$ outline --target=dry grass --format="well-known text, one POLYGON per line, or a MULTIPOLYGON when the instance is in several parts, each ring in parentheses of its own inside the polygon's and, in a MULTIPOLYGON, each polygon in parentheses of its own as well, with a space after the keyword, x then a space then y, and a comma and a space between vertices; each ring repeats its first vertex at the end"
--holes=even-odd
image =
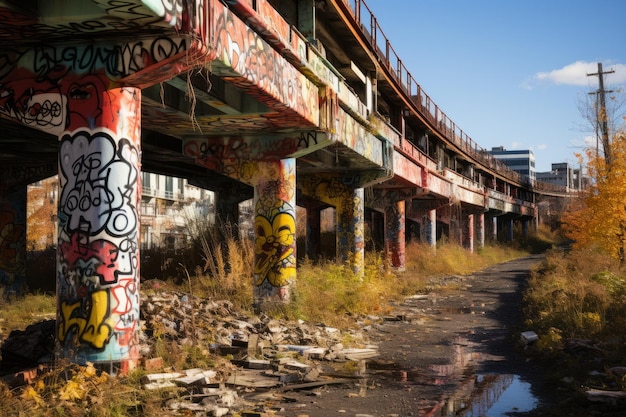
POLYGON ((34 293, 22 298, 7 301, 4 297, 0 297, 0 341, 3 335, 7 335, 14 330, 22 330, 31 324, 45 320, 54 319, 56 316, 56 300, 54 296, 40 293, 34 293))
POLYGON ((538 346, 548 349, 558 348, 562 340, 570 338, 605 338, 621 334, 626 323, 626 304, 624 298, 626 294, 626 276, 617 261, 599 251, 589 250, 574 250, 568 253, 561 250, 556 250, 548 255, 541 268, 533 274, 525 294, 526 316, 526 325, 545 337, 538 346))

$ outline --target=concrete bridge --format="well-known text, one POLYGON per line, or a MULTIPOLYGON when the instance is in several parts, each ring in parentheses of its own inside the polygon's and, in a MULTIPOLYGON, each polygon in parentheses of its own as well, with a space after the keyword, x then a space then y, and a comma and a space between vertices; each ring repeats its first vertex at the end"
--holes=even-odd
POLYGON ((255 300, 260 304, 287 301, 296 275, 296 205, 307 208, 306 252, 312 256, 319 250, 319 210, 331 206, 336 209, 337 256, 358 272, 364 266, 364 223, 380 231, 393 267, 404 268, 405 225, 410 221, 418 224, 421 237, 433 245, 441 232, 471 250, 502 234, 512 241, 515 229, 525 232, 537 219, 537 194, 561 191, 531 183, 494 159, 443 113, 406 69, 363 0, 88 0, 0 0, 0 231, 0 274, 6 285, 18 282, 25 271, 26 185, 58 173, 59 181, 57 268, 58 319, 57 335, 66 356, 78 361, 119 361, 128 365, 138 358, 141 171, 178 176, 215 192, 220 217, 236 219, 238 203, 254 197, 255 248, 255 300))

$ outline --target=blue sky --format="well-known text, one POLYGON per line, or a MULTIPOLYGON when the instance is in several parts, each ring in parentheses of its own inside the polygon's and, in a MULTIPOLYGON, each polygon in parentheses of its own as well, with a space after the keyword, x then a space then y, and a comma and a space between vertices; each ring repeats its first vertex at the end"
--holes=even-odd
MULTIPOLYGON (((617 104, 625 100, 626 72, 626 0, 526 0, 522 1, 490 0, 365 0, 391 44, 417 82, 438 106, 481 147, 489 150, 495 146, 503 146, 507 149, 531 149, 535 154, 537 172, 549 171, 552 163, 565 162, 578 164, 574 154, 596 144, 592 124, 581 114, 580 107, 589 109, 588 101, 594 98, 587 93, 598 90, 598 77, 586 76, 597 71, 597 63, 602 62, 604 71, 615 70, 613 74, 604 75, 605 89, 613 89, 617 104)), ((621 126, 624 112, 623 106, 614 113, 621 126)))

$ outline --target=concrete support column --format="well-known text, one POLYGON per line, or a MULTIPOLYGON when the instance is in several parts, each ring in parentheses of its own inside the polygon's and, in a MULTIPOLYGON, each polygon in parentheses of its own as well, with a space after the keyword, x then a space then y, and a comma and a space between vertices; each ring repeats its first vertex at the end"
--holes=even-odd
POLYGON ((385 208, 385 250, 392 267, 398 270, 404 270, 405 266, 405 248, 406 244, 405 237, 405 200, 399 200, 395 205, 391 205, 385 208))
POLYGON ((425 228, 425 236, 428 243, 432 248, 436 247, 436 241, 437 237, 436 230, 437 217, 437 213, 436 209, 430 209, 427 214, 425 228))
POLYGON ((256 309, 263 310, 275 303, 287 303, 290 298, 291 285, 296 280, 296 162, 294 157, 280 160, 257 162, 258 174, 255 180, 254 213, 255 226, 254 291, 254 301, 256 309))
POLYGON ((522 236, 524 240, 526 240, 528 239, 529 231, 529 221, 525 219, 526 220, 521 220, 522 224, 522 236))
POLYGON ((320 230, 321 224, 321 211, 317 206, 309 205, 306 208, 306 227, 305 248, 306 254, 309 259, 317 259, 320 253, 321 247, 321 234, 320 230))
POLYGON ((508 235, 508 240, 509 242, 513 242, 514 240, 514 220, 511 218, 506 220, 507 224, 506 230, 508 235))
POLYGON ((21 186, 11 189, 5 184, 9 178, 17 177, 12 173, 20 168, 0 168, 0 173, 5 182, 0 187, 0 288, 3 292, 5 298, 21 295, 25 289, 26 236, 26 229, 27 219, 26 215, 27 201, 27 186, 21 186))
POLYGON ((215 215, 216 221, 219 224, 235 225, 239 223, 239 204, 248 199, 254 197, 251 195, 246 199, 242 194, 237 192, 231 188, 232 189, 219 189, 215 191, 215 215))
POLYGON ((140 164, 141 158, 140 128, 141 114, 141 89, 128 87, 106 89, 109 80, 103 80, 102 87, 91 89, 87 83, 85 89, 71 97, 74 101, 65 132, 60 135, 59 154, 59 174, 60 194, 58 212, 57 281, 57 336, 60 343, 60 355, 76 362, 119 362, 123 373, 139 359, 139 244, 141 188, 140 164))
POLYGON ((477 215, 479 216, 477 217, 476 234, 477 244, 479 249, 483 249, 485 245, 485 216, 484 211, 477 215))
POLYGON ((468 250, 472 253, 474 252, 474 215, 472 214, 468 214, 466 220, 467 223, 466 228, 466 246, 468 250))
POLYGON ((370 217, 370 230, 371 238, 373 242, 374 246, 373 250, 380 250, 384 249, 384 240, 385 242, 384 233, 385 229, 384 222, 384 214, 374 210, 372 210, 370 217))
POLYGON ((495 215, 492 219, 492 238, 494 242, 497 242, 498 240, 498 221, 496 216, 495 215))
POLYGON ((341 199, 340 204, 336 205, 337 227, 337 253, 341 261, 351 266, 356 275, 362 273, 364 266, 364 250, 365 246, 364 231, 364 189, 346 187, 346 192, 341 199))

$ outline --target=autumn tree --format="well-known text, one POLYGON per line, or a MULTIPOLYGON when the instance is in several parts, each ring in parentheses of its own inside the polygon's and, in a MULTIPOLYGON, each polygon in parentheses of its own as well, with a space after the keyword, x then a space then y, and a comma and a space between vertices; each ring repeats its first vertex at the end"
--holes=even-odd
POLYGON ((595 150, 589 149, 587 153, 589 174, 593 180, 591 185, 586 191, 579 203, 572 206, 564 217, 565 228, 567 236, 574 240, 574 247, 589 247, 601 249, 611 256, 618 259, 623 263, 626 259, 626 130, 622 129, 615 134, 610 144, 611 162, 607 163, 606 159, 595 150))
POLYGON ((35 185, 29 187, 28 191, 27 232, 27 245, 29 250, 43 250, 54 245, 54 240, 56 225, 58 182, 56 176, 39 182, 35 185))

